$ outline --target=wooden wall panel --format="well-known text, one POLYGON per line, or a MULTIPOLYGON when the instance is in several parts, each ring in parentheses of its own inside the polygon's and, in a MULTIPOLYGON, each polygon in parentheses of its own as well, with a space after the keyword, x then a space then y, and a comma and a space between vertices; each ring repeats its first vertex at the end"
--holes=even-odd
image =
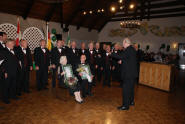
POLYGON ((171 74, 172 70, 172 65, 168 65, 156 63, 142 62, 140 64, 140 68, 139 83, 142 84, 159 89, 167 91, 170 91, 170 84, 172 83, 173 79, 171 78, 175 77, 171 74))

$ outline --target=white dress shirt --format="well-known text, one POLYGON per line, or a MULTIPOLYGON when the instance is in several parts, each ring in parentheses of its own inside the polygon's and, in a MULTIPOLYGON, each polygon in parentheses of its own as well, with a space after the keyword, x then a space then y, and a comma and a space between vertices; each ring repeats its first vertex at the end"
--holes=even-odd
POLYGON ((24 54, 26 54, 26 49, 22 47, 21 48, 24 54))
POLYGON ((75 53, 75 49, 73 49, 73 53, 75 53))
POLYGON ((46 52, 45 48, 41 48, 44 53, 46 52))
POLYGON ((58 50, 61 54, 62 50, 61 47, 60 49, 59 47, 58 50))
POLYGON ((93 50, 89 50, 91 54, 93 54, 93 50))

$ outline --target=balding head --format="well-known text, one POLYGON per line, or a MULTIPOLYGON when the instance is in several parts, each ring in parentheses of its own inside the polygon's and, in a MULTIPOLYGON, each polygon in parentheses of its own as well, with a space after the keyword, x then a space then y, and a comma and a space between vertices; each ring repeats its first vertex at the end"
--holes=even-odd
POLYGON ((126 48, 131 45, 131 40, 129 38, 125 38, 123 41, 123 47, 126 48))

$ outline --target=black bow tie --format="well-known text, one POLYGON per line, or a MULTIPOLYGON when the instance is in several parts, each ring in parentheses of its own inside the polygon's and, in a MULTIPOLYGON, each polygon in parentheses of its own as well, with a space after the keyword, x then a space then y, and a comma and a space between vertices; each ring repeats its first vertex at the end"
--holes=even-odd
POLYGON ((23 50, 26 50, 24 47, 23 50))

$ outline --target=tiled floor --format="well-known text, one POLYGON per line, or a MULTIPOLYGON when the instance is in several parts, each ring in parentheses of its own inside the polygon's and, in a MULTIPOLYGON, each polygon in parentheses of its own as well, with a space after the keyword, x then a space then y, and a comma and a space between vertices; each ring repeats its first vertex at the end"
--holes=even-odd
POLYGON ((35 90, 35 86, 32 90, 32 93, 21 96, 21 100, 15 101, 11 101, 11 105, 6 105, 0 102, 0 107, 4 107, 0 111, 0 124, 185 124, 185 89, 183 86, 184 81, 180 80, 180 82, 177 87, 172 93, 168 93, 141 85, 137 85, 135 89, 135 106, 131 107, 129 111, 121 111, 117 110, 117 106, 121 105, 121 88, 119 88, 117 83, 115 82, 111 88, 107 87, 103 87, 99 84, 93 88, 93 97, 86 97, 84 104, 79 104, 75 102, 73 97, 69 95, 68 90, 64 89, 54 89, 50 88, 49 90, 41 91, 39 92, 35 90))

